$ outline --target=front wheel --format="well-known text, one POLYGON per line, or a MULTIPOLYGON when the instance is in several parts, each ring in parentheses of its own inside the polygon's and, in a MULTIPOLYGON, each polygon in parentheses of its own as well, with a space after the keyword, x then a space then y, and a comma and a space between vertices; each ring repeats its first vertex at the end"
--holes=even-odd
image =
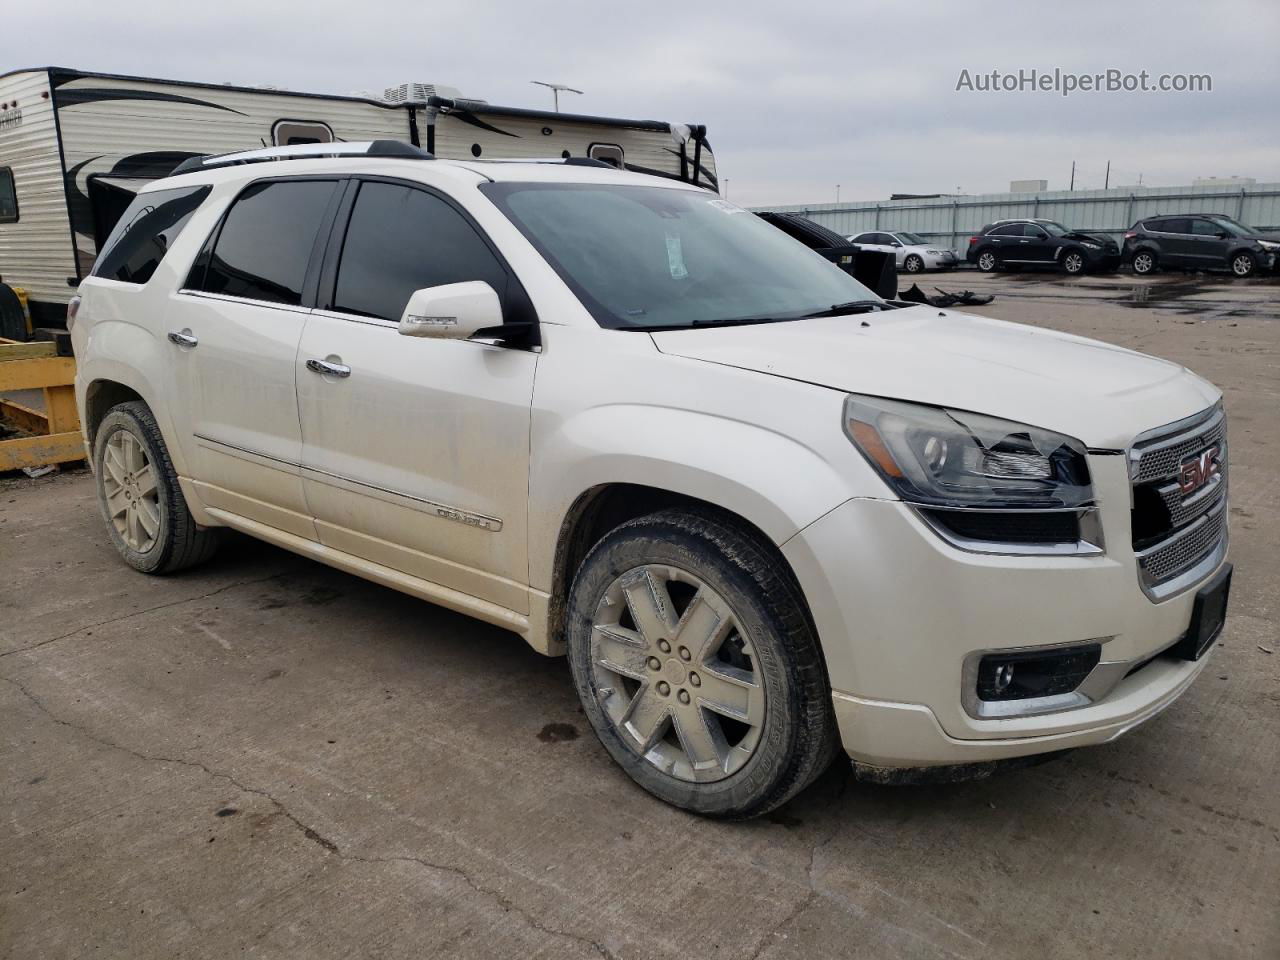
POLYGON ((904 262, 904 268, 905 272, 913 274, 918 273, 923 271, 925 267, 924 260, 918 255, 912 254, 907 256, 904 262))
POLYGON ((1143 276, 1148 275, 1154 272, 1157 265, 1157 261, 1155 255, 1148 251, 1140 251, 1133 256, 1131 264, 1134 273, 1143 276))
POLYGON ((634 520, 614 530, 593 548, 577 574, 571 591, 567 643, 573 677, 587 717, 610 755, 638 784, 667 803, 707 816, 745 818, 768 813, 808 785, 826 767, 837 747, 830 690, 820 649, 797 587, 763 543, 724 519, 673 509, 634 520))
POLYGON ((144 402, 132 401, 114 406, 105 416, 96 433, 94 445, 94 471, 99 501, 109 536, 124 560, 137 570, 152 574, 168 574, 207 560, 216 548, 219 530, 199 527, 190 513, 153 414, 144 402))
POLYGON ((1251 275, 1255 272, 1257 265, 1256 259, 1251 253, 1245 252, 1240 252, 1233 257, 1231 263, 1231 269, 1234 276, 1243 278, 1251 275))
POLYGON ((996 270, 999 264, 996 255, 991 250, 986 250, 979 254, 977 261, 977 267, 984 272, 992 272, 996 270))
POLYGON ((1086 263, 1084 255, 1077 251, 1068 251, 1063 258, 1062 265, 1063 273, 1074 276, 1083 273, 1085 269, 1086 263))

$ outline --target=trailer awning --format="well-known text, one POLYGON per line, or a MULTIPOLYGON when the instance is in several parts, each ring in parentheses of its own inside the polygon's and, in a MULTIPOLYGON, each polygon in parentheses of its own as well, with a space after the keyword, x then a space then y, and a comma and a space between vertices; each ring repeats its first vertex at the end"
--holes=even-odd
POLYGON ((154 182, 154 178, 135 178, 100 175, 90 177, 91 182, 107 188, 118 190, 133 195, 137 193, 146 185, 154 182))

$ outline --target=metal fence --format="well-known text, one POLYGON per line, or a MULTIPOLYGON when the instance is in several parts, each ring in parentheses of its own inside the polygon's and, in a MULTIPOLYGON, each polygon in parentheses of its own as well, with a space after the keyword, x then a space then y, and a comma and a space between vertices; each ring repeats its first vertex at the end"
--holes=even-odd
POLYGON ((1010 218, 1045 218, 1058 221, 1070 229, 1110 235, 1118 241, 1137 220, 1159 214, 1192 213, 1223 213, 1251 226, 1271 230, 1280 228, 1280 183, 1265 183, 1227 189, 1220 187, 1131 187, 1083 191, 1056 191, 1027 194, 995 194, 921 199, 763 207, 754 209, 799 213, 841 234, 848 235, 871 230, 911 231, 943 247, 966 251, 968 237, 991 221, 1010 218))

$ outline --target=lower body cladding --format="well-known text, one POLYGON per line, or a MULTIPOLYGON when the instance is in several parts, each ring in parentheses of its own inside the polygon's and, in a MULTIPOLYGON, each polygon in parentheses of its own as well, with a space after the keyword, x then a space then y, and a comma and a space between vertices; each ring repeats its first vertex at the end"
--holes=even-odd
POLYGON ((1224 546, 1206 579, 1157 603, 1142 591, 1129 535, 1130 511, 1126 496, 1104 500, 1099 511, 1106 552, 1080 556, 1013 556, 968 552, 946 542, 907 503, 861 498, 846 502, 788 540, 782 547, 806 594, 823 643, 842 745, 866 777, 893 782, 897 771, 990 763, 1108 742, 1156 715, 1187 689, 1206 663, 1205 641, 1216 637, 1229 582, 1224 546), (1207 603, 1196 597, 1216 589, 1207 603))

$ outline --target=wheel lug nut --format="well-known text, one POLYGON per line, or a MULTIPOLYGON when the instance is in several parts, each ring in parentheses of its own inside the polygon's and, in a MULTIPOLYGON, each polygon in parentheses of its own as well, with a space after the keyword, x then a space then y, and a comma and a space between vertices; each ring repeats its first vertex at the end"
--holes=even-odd
POLYGON ((690 696, 687 691, 682 689, 678 693, 678 698, 682 704, 687 704, 690 702, 690 696))
POLYGON ((657 685, 658 692, 663 696, 667 696, 670 692, 670 685, 664 681, 660 681, 657 685))
POLYGON ((699 687, 701 683, 699 675, 691 672, 689 675, 689 681, 691 685, 695 687, 699 687))
POLYGON ((655 657, 650 657, 647 661, 647 666, 653 670, 659 670, 661 667, 661 661, 655 657))
POLYGON ((688 661, 691 659, 691 654, 687 647, 681 646, 677 649, 681 660, 688 661))
POLYGON ((664 653, 668 653, 671 651, 671 647, 669 643, 664 639, 658 641, 658 646, 660 650, 664 653))

